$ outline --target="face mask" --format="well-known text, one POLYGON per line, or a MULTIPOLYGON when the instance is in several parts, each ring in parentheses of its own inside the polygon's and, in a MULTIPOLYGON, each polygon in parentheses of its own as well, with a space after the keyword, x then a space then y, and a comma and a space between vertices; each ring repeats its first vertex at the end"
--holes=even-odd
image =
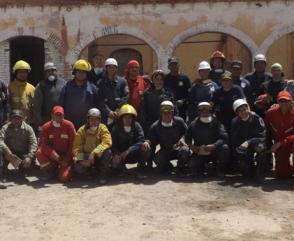
POLYGON ((124 126, 124 128, 125 132, 129 133, 131 130, 131 126, 124 126))
POLYGON ((242 117, 242 121, 247 121, 249 118, 249 114, 247 117, 243 118, 242 117))
POLYGON ((207 84, 211 82, 208 78, 207 80, 204 80, 200 81, 204 84, 207 84))
POLYGON ((214 72, 217 73, 222 73, 223 71, 223 69, 215 69, 214 72))
POLYGON ((209 117, 200 117, 200 121, 204 123, 210 123, 212 121, 212 117, 211 116, 209 117))
POLYGON ((167 127, 171 127, 173 123, 172 121, 167 123, 165 122, 161 122, 162 126, 167 127))
POLYGON ((99 126, 93 126, 91 127, 90 128, 91 131, 96 131, 98 127, 99 126))
POLYGON ((58 128, 62 125, 61 124, 55 121, 52 122, 52 123, 54 127, 58 128))
POLYGON ((49 77, 48 75, 48 80, 52 82, 55 80, 55 76, 54 75, 50 75, 49 77))
POLYGON ((102 72, 102 68, 94 68, 94 72, 97 74, 101 72, 102 72))

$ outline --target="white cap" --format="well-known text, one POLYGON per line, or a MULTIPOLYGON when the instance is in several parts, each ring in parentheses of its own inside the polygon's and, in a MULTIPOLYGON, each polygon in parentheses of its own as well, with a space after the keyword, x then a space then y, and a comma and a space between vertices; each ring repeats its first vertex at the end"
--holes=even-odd
POLYGON ((106 58, 105 65, 105 66, 112 65, 116 66, 117 68, 118 66, 118 64, 116 59, 112 58, 108 58, 107 60, 106 58))
POLYGON ((271 67, 271 69, 277 68, 281 71, 283 71, 283 67, 282 66, 280 63, 274 63, 271 67))
POLYGON ((267 62, 267 60, 265 56, 266 55, 261 54, 257 54, 256 56, 255 54, 254 61, 254 62, 261 61, 267 62))
POLYGON ((244 99, 239 99, 235 100, 233 104, 233 109, 235 113, 239 107, 243 105, 247 105, 248 107, 248 104, 246 100, 244 99))
POLYGON ((198 71, 203 69, 207 69, 211 70, 211 68, 210 64, 206 61, 201 61, 198 66, 198 71))
POLYGON ((198 105, 198 109, 202 109, 200 108, 206 107, 210 109, 212 108, 211 104, 208 102, 200 102, 198 105))
POLYGON ((44 69, 45 71, 53 69, 54 70, 56 70, 57 69, 54 63, 52 62, 48 62, 44 64, 44 69))
POLYGON ((167 100, 162 102, 161 102, 160 106, 160 110, 163 111, 167 110, 168 111, 172 111, 174 110, 174 106, 172 102, 167 100))

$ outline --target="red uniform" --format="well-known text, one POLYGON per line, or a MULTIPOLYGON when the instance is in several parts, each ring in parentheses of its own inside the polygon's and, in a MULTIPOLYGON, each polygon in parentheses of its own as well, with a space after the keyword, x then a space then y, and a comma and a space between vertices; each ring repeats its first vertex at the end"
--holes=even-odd
POLYGON ((275 105, 268 111, 265 118, 265 122, 267 129, 268 138, 276 143, 279 142, 281 143, 281 147, 277 150, 275 154, 276 166, 276 174, 278 178, 285 178, 289 177, 293 175, 293 168, 290 164, 290 154, 293 153, 294 143, 294 110, 293 106, 286 114, 283 114, 279 106, 280 105, 275 105))
POLYGON ((63 120, 60 127, 54 127, 52 120, 46 123, 42 126, 42 128, 40 141, 40 145, 36 155, 41 167, 44 167, 48 165, 56 163, 56 162, 53 158, 54 153, 57 153, 61 158, 57 161, 58 167, 59 165, 58 179, 63 182, 69 181, 72 175, 72 167, 73 163, 72 158, 72 148, 75 135, 75 129, 73 123, 67 120, 63 120))
POLYGON ((138 67, 139 67, 139 63, 137 61, 133 60, 131 60, 128 64, 128 68, 125 77, 127 81, 129 89, 129 104, 130 104, 135 108, 137 112, 139 111, 141 99, 144 91, 146 89, 151 85, 145 81, 139 74, 136 79, 137 80, 131 80, 129 77, 129 69, 135 66, 138 67))

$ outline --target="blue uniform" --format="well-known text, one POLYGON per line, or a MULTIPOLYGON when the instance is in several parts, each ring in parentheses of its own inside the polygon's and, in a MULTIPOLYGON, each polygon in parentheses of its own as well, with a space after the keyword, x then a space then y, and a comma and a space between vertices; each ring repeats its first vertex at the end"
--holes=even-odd
POLYGON ((217 88, 218 90, 218 85, 210 80, 207 80, 203 81, 199 81, 194 84, 191 89, 189 95, 189 100, 188 113, 189 121, 192 122, 197 116, 197 107, 200 102, 211 102, 213 95, 217 88))
POLYGON ((264 154, 265 148, 265 141, 266 135, 265 126, 262 118, 253 112, 250 112, 249 120, 243 121, 239 117, 235 117, 232 121, 231 130, 231 140, 234 155, 238 161, 240 166, 241 171, 244 176, 252 176, 255 174, 255 170, 254 161, 256 160, 257 164, 261 166, 265 158, 264 154), (249 148, 245 151, 240 151, 238 148, 241 144, 245 142, 246 140, 249 144, 249 148), (257 154, 254 159, 255 152, 257 154))
POLYGON ((206 161, 215 160, 217 168, 220 173, 224 173, 225 167, 228 161, 229 157, 228 136, 227 132, 225 130, 223 125, 214 117, 211 123, 206 123, 202 122, 198 117, 190 124, 187 131, 185 135, 185 140, 188 145, 194 145, 199 147, 203 145, 208 145, 215 144, 215 150, 210 154, 212 155, 206 156, 200 155, 193 153, 189 160, 188 164, 193 174, 203 174, 204 170, 204 165, 206 161))
POLYGON ((184 103, 182 107, 178 108, 179 114, 185 121, 186 118, 187 105, 189 89, 191 88, 191 82, 189 78, 184 74, 179 73, 178 75, 173 75, 170 73, 165 76, 164 83, 165 86, 173 91, 175 102, 181 99, 184 103))
POLYGON ((88 110, 92 108, 97 108, 98 102, 97 94, 97 90, 96 86, 88 81, 85 81, 81 86, 77 85, 76 80, 69 80, 66 84, 62 89, 59 99, 59 103, 64 109, 65 115, 65 119, 66 119, 74 123, 76 130, 86 123, 88 110))
POLYGON ((102 113, 102 121, 103 123, 107 123, 107 118, 110 112, 113 111, 118 111, 118 110, 123 104, 127 103, 129 96, 129 91, 128 87, 127 82, 124 78, 119 76, 115 76, 115 79, 112 81, 108 79, 107 75, 106 75, 97 83, 98 91, 99 104, 98 106, 100 110, 102 113))
POLYGON ((244 99, 245 97, 243 90, 238 86, 237 85, 233 85, 231 89, 228 91, 226 91, 221 87, 215 91, 213 95, 212 102, 214 103, 214 107, 218 118, 225 127, 228 133, 229 131, 230 133, 230 128, 231 122, 235 115, 233 108, 233 102, 238 99, 244 99))

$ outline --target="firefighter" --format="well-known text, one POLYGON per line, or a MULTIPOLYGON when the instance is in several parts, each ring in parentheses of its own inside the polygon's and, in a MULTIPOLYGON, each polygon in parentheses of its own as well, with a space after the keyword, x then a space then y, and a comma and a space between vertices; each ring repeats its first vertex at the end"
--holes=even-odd
POLYGON ((96 52, 92 55, 91 62, 93 68, 88 72, 88 77, 89 81, 96 85, 98 81, 102 78, 104 73, 105 73, 104 64, 104 58, 103 54, 99 53, 100 52, 96 52))
POLYGON ((73 123, 76 129, 80 128, 86 121, 87 111, 92 108, 97 107, 98 103, 97 89, 96 86, 87 79, 87 74, 91 70, 91 66, 86 60, 81 59, 76 61, 73 67, 73 79, 67 82, 65 86, 62 89, 59 100, 59 105, 63 107, 65 114, 65 118, 73 123))
POLYGON ((233 110, 233 103, 236 99, 245 98, 244 92, 243 91, 240 87, 233 84, 232 80, 232 76, 230 72, 226 71, 222 76, 221 84, 221 88, 218 89, 214 92, 212 100, 218 118, 224 126, 225 128, 228 133, 230 132, 230 127, 232 119, 236 116, 233 110))
POLYGON ((231 142, 233 146, 233 152, 235 157, 238 161, 241 172, 244 177, 262 177, 264 171, 265 163, 265 155, 266 147, 265 142, 266 134, 265 127, 263 119, 253 112, 250 111, 250 107, 246 100, 242 99, 237 99, 233 104, 233 108, 237 116, 232 120, 231 131, 231 142))
POLYGON ((290 93, 286 91, 281 91, 277 97, 278 104, 271 107, 266 114, 265 118, 265 122, 267 130, 267 135, 268 141, 273 142, 272 146, 270 148, 271 152, 274 153, 276 163, 275 168, 276 178, 290 178, 293 174, 293 167, 290 163, 290 156, 293 152, 294 136, 294 109, 292 101, 293 101, 292 97, 290 93))
POLYGON ((2 151, 1 155, 3 159, 2 170, 4 175, 6 175, 8 171, 7 167, 10 162, 16 169, 20 170, 20 173, 25 174, 31 169, 34 164, 35 159, 35 155, 37 148, 37 140, 33 128, 24 121, 24 113, 20 110, 13 110, 10 114, 10 121, 1 128, 0 133, 0 148, 2 151))
POLYGON ((180 65, 178 59, 175 57, 173 57, 168 59, 168 69, 171 71, 166 75, 165 76, 164 83, 165 87, 166 87, 172 90, 174 95, 175 101, 179 114, 179 116, 186 120, 188 97, 189 91, 191 87, 191 82, 187 75, 184 74, 179 72, 180 65))
POLYGON ((212 69, 210 72, 209 79, 210 79, 214 82, 220 86, 221 84, 222 75, 225 71, 225 61, 226 59, 224 53, 218 50, 212 53, 210 60, 210 65, 212 69))
POLYGON ((155 153, 154 160, 161 174, 170 174, 173 170, 173 166, 170 161, 177 158, 177 173, 182 174, 184 170, 186 161, 189 156, 189 148, 184 144, 183 137, 187 129, 187 126, 184 121, 181 117, 174 116, 174 112, 175 108, 174 104, 170 101, 163 101, 160 105, 160 117, 157 121, 152 124, 149 131, 147 140, 143 144, 143 150, 147 150, 149 149, 154 153, 157 145, 160 145, 160 149, 155 153))
POLYGON ((41 81, 36 87, 34 101, 34 112, 36 124, 39 127, 48 122, 51 118, 51 112, 53 107, 57 105, 62 89, 66 83, 66 81, 58 76, 57 72, 57 68, 55 64, 51 62, 47 62, 44 66, 45 75, 45 79, 41 81))
POLYGON ((113 142, 112 149, 113 158, 112 161, 112 165, 114 168, 123 170, 125 168, 125 164, 129 163, 131 164, 138 163, 137 166, 138 170, 137 177, 141 179, 145 177, 144 173, 144 169, 147 161, 150 155, 150 150, 144 150, 141 148, 143 143, 145 139, 143 130, 140 124, 136 121, 137 113, 134 107, 128 104, 124 104, 120 109, 118 114, 119 120, 114 126, 112 130, 112 138, 113 142))
POLYGON ((253 102, 251 99, 251 95, 252 89, 251 91, 251 86, 248 80, 242 77, 241 76, 243 65, 241 61, 239 60, 233 60, 231 64, 231 69, 233 84, 238 86, 241 87, 245 95, 249 105, 253 104, 253 102))
POLYGON ((228 161, 229 157, 228 136, 225 130, 223 125, 213 116, 212 109, 212 105, 207 102, 200 102, 198 105, 198 112, 199 116, 190 124, 187 131, 185 135, 185 143, 191 148, 192 154, 189 159, 188 164, 190 171, 193 176, 199 176, 203 175, 205 171, 207 171, 205 167, 212 161, 215 163, 218 177, 224 177, 226 165, 228 161))
POLYGON ((129 98, 128 103, 132 105, 136 110, 138 112, 140 111, 140 107, 142 96, 144 92, 144 90, 150 87, 150 86, 149 82, 145 81, 141 75, 139 74, 140 70, 140 66, 139 62, 135 60, 132 60, 128 62, 125 78, 127 80, 129 91, 129 98))
POLYGON ((60 106, 55 106, 52 110, 52 119, 44 124, 41 129, 41 134, 39 147, 36 156, 40 164, 41 169, 47 172, 49 177, 55 175, 55 171, 58 170, 58 180, 62 182, 67 182, 71 180, 72 174, 72 167, 73 163, 72 158, 72 149, 73 143, 75 136, 75 129, 73 123, 69 121, 64 119, 64 109, 60 106))
POLYGON ((256 54, 254 58, 254 68, 255 68, 254 72, 249 73, 244 76, 244 78, 248 80, 251 86, 251 90, 252 90, 251 94, 251 98, 249 99, 251 107, 252 107, 254 112, 255 112, 259 115, 262 116, 262 112, 258 111, 259 110, 255 108, 253 104, 261 94, 265 94, 262 86, 266 81, 270 81, 272 79, 272 75, 266 71, 267 60, 264 54, 256 54))
POLYGON ((198 66, 198 71, 200 78, 201 79, 196 80, 196 81, 191 88, 189 95, 189 105, 188 110, 189 122, 191 122, 198 116, 197 112, 199 102, 211 102, 213 95, 217 88, 218 90, 218 85, 210 79, 209 78, 209 74, 211 70, 210 64, 209 63, 205 61, 201 61, 198 66))
POLYGON ((34 124, 33 111, 33 100, 35 92, 35 87, 28 82, 28 76, 31 70, 30 65, 26 62, 22 60, 18 60, 13 67, 13 74, 15 78, 9 85, 8 88, 9 97, 8 102, 10 110, 18 109, 23 112, 26 123, 32 125, 34 124))
POLYGON ((165 75, 163 71, 161 70, 155 70, 152 75, 152 83, 151 87, 147 89, 144 93, 142 98, 141 109, 140 121, 143 127, 145 133, 147 133, 151 125, 160 118, 160 105, 163 101, 168 100, 174 102, 174 96, 171 90, 168 88, 164 86, 164 79, 165 75))
POLYGON ((98 88, 98 92, 99 102, 98 106, 102 113, 102 122, 110 127, 114 124, 114 122, 118 117, 118 111, 120 107, 128 101, 129 97, 129 91, 128 87, 127 82, 124 78, 117 75, 118 65, 116 59, 112 58, 108 58, 105 62, 105 73, 101 79, 97 83, 98 88))
POLYGON ((83 174, 93 167, 98 171, 99 176, 98 180, 100 184, 105 184, 107 181, 109 169, 110 167, 112 154, 110 149, 112 145, 112 140, 111 135, 108 129, 105 125, 101 123, 101 114, 100 110, 96 108, 93 108, 88 111, 87 116, 87 120, 86 124, 81 127, 77 132, 74 140, 73 147, 73 159, 75 163, 75 169, 78 174, 83 174))

